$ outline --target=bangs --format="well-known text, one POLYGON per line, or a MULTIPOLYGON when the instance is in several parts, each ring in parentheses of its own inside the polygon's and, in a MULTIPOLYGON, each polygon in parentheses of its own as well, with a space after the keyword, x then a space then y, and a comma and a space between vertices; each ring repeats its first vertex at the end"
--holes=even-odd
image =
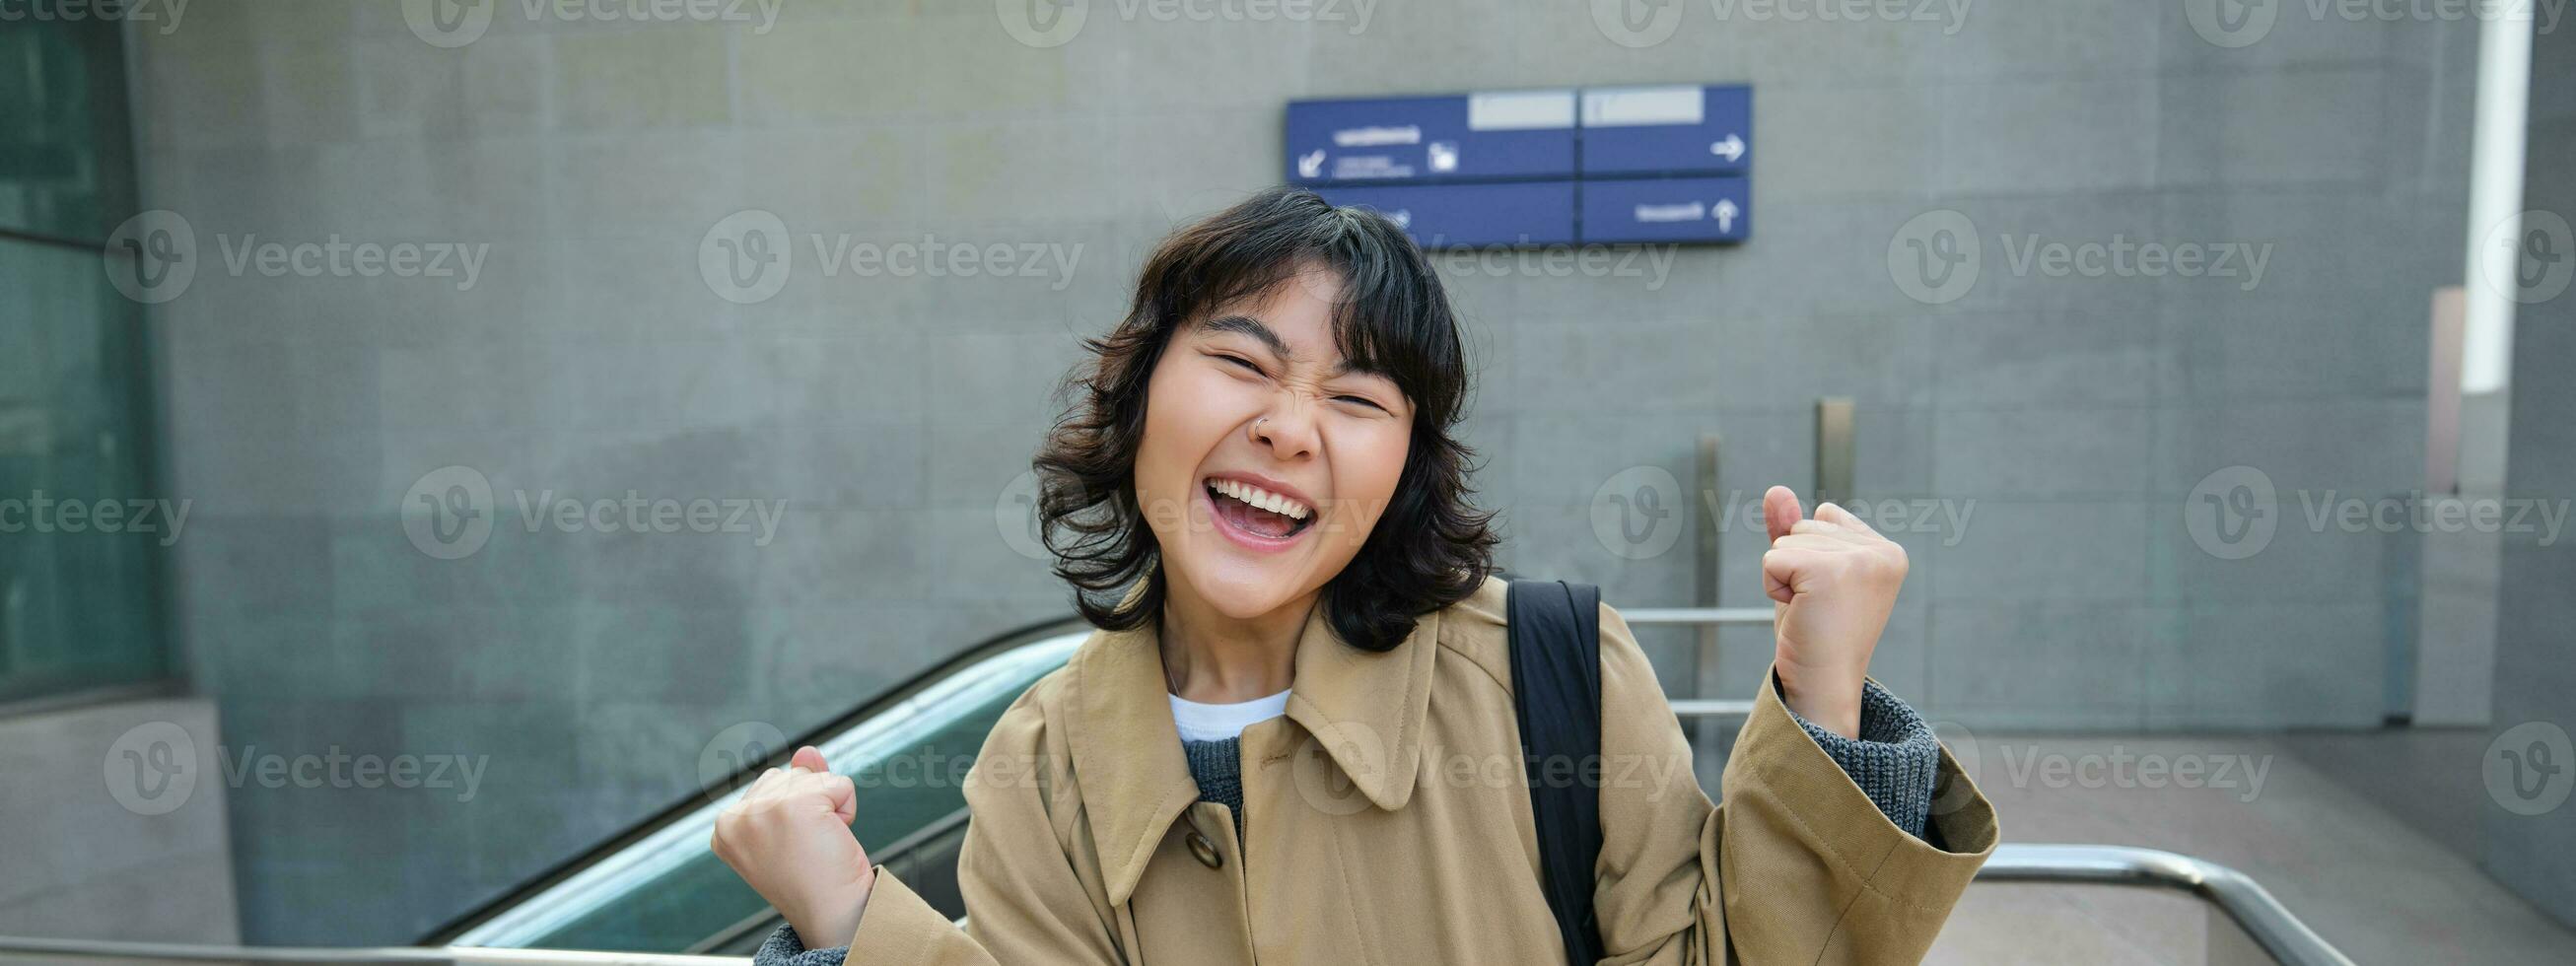
POLYGON ((1257 299, 1309 270, 1329 271, 1342 284, 1331 314, 1336 347, 1352 370, 1388 377, 1415 406, 1418 422, 1445 427, 1459 417, 1467 376, 1456 325, 1432 267, 1402 229, 1377 212, 1351 207, 1336 208, 1310 192, 1288 191, 1267 195, 1202 222, 1171 238, 1150 262, 1139 287, 1137 309, 1175 329, 1209 317, 1227 305, 1257 299))

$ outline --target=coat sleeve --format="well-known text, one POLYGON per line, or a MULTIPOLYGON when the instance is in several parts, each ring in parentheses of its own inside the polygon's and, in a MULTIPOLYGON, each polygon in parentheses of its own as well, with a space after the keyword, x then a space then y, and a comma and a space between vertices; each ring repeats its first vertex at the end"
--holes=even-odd
POLYGON ((1998 837, 1992 807, 1944 750, 1927 834, 1921 839, 1898 827, 1795 721, 1765 679, 1750 716, 1735 741, 1723 779, 1724 809, 1712 804, 1692 772, 1692 752, 1651 667, 1622 618, 1604 605, 1601 634, 1603 730, 1602 849, 1596 868, 1595 911, 1608 963, 1672 966, 1913 963, 1920 961, 1998 837))
POLYGON ((966 797, 972 817, 959 855, 959 884, 968 915, 964 928, 957 927, 881 865, 845 961, 849 966, 1113 966, 1124 961, 1105 918, 1066 853, 1047 804, 1051 760, 1035 698, 1026 694, 997 722, 968 778, 966 797))

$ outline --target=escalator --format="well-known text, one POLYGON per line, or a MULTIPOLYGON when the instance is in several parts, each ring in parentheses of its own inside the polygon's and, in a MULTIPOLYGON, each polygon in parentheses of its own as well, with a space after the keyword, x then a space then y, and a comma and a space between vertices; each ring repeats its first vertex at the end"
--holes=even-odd
POLYGON ((860 786, 855 831, 875 861, 887 866, 937 908, 962 917, 953 861, 965 827, 965 798, 947 768, 922 764, 970 761, 1003 711, 1038 678, 1063 665, 1092 629, 1070 617, 1019 629, 981 644, 844 716, 776 748, 752 753, 722 792, 690 796, 612 840, 441 928, 425 939, 427 945, 495 948, 750 954, 780 920, 708 847, 715 816, 767 767, 782 766, 798 745, 813 744, 860 786))
MULTIPOLYGON (((1066 618, 1021 628, 985 642, 842 717, 774 748, 750 754, 722 791, 691 795, 618 836, 442 927, 417 946, 379 949, 269 949, 0 937, 0 962, 116 959, 188 962, 501 963, 565 966, 613 962, 675 966, 739 965, 782 920, 708 848, 715 817, 764 769, 783 764, 799 745, 813 744, 859 784, 856 832, 874 860, 890 868, 935 908, 962 918, 954 868, 968 819, 961 788, 941 774, 897 781, 887 766, 911 755, 916 763, 971 760, 1004 710, 1037 680, 1065 663, 1092 630, 1078 619, 1066 618)), ((2118 886, 2180 894, 2198 900, 2207 911, 2205 962, 2214 966, 2352 966, 2350 961, 2290 913, 2258 883, 2224 866, 2172 853, 2120 846, 2007 844, 2000 846, 1978 876, 1979 883, 2037 883, 2055 886, 2118 886)), ((1729 714, 1728 702, 1674 702, 1683 717, 1729 714)), ((1720 619, 1723 613, 1639 612, 1674 624, 1720 619)))

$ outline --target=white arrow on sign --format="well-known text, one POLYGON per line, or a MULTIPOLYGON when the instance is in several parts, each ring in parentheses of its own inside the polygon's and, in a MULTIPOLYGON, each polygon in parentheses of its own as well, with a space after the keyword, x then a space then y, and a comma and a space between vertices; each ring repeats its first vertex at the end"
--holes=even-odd
POLYGON ((1314 178, 1319 176, 1327 153, 1321 148, 1309 154, 1300 156, 1297 160, 1297 164, 1301 177, 1308 178, 1314 178))
POLYGON ((1726 139, 1712 143, 1711 152, 1731 162, 1741 159, 1747 147, 1741 137, 1731 132, 1726 139))
POLYGON ((1712 208, 1712 215, 1718 222, 1721 233, 1731 232, 1732 222, 1739 213, 1738 207, 1729 199, 1721 199, 1712 208))

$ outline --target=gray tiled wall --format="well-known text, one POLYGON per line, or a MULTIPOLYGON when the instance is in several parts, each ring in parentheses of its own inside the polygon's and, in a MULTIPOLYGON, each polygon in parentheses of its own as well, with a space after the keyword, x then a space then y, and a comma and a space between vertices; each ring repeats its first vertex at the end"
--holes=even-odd
MULTIPOLYGON (((2569 732, 2576 729, 2576 596, 2576 551, 2561 542, 2508 533, 2502 539, 2501 586, 2498 590, 2491 741, 2481 765, 2495 807, 2482 807, 2483 864, 2496 878, 2560 922, 2576 925, 2576 812, 2576 754, 2571 754, 2569 732)), ((2576 292, 2568 291, 2566 262, 2574 250, 2564 219, 2576 209, 2576 41, 2560 31, 2533 40, 2523 210, 2549 213, 2563 220, 2520 249, 2531 267, 2558 270, 2526 276, 2542 283, 2528 294, 2549 296, 2516 307, 2510 423, 2505 488, 2507 499, 2560 501, 2576 483, 2576 385, 2566 378, 2576 350, 2576 292)), ((2526 215, 2526 229, 2540 227, 2526 215)))
MULTIPOLYGON (((403 941, 688 791, 702 743, 740 720, 804 727, 982 635, 1065 610, 1062 592, 997 522, 1081 338, 1110 324, 1145 247, 1176 223, 1277 180, 1280 104, 1290 97, 1578 84, 1749 81, 1757 87, 1756 238, 1740 249, 1680 251, 1662 280, 1449 268, 1485 378, 1468 436, 1486 449, 1485 498, 1507 511, 1510 565, 1601 584, 1625 607, 1687 602, 1691 545, 1632 561, 1596 535, 1589 510, 1602 484, 1627 466, 1661 466, 1687 486, 1698 435, 1725 437, 1722 494, 1810 484, 1812 401, 1823 394, 1858 400, 1860 494, 1966 510, 1967 525, 1900 534, 1918 564, 1877 671, 1942 717, 1971 724, 2127 728, 2371 724, 2382 712, 2377 535, 2291 527, 2253 560, 2216 560, 2184 532, 2185 496, 2213 469, 2254 465, 2280 486, 2376 495, 2417 485, 2427 299, 2459 276, 2473 24, 2315 21, 2292 9, 2254 46, 2211 46, 2171 3, 2008 0, 1971 5, 1964 24, 1727 20, 1694 4, 1669 40, 1636 50, 1610 41, 1584 4, 1388 1, 1347 22, 1165 22, 1098 2, 1069 44, 1022 46, 985 3, 784 1, 780 23, 536 24, 507 2, 482 38, 453 50, 425 44, 391 1, 194 4, 176 31, 135 30, 146 204, 185 215, 208 254, 189 291, 158 309, 171 486, 198 514, 177 551, 178 621, 197 677, 223 701, 228 742, 491 756, 477 798, 242 789, 233 799, 246 938, 263 942, 403 941), (526 532, 510 493, 786 500, 773 543, 738 536, 526 532), (216 236, 489 244, 479 281, 233 276, 216 236), (803 235, 1038 244, 1081 253, 1072 278, 823 278, 803 235), (2264 279, 2061 277, 2015 269, 2008 247, 2040 241, 2271 244, 2264 279), (757 305, 722 301, 696 269, 700 242, 720 218, 749 207, 776 212, 799 241, 786 288, 757 305), (416 551, 398 516, 413 482, 449 464, 478 468, 499 493, 491 542, 461 561, 416 551), (1941 207, 1967 215, 1984 245, 1980 279, 1961 299, 1930 306, 1900 288, 1889 254, 1901 225, 1941 207)), ((1730 604, 1756 598, 1759 541, 1737 522, 1723 564, 1730 604)), ((1688 679, 1683 638, 1655 633, 1668 680, 1688 679)), ((1728 685, 1749 692, 1759 644, 1728 685)))

